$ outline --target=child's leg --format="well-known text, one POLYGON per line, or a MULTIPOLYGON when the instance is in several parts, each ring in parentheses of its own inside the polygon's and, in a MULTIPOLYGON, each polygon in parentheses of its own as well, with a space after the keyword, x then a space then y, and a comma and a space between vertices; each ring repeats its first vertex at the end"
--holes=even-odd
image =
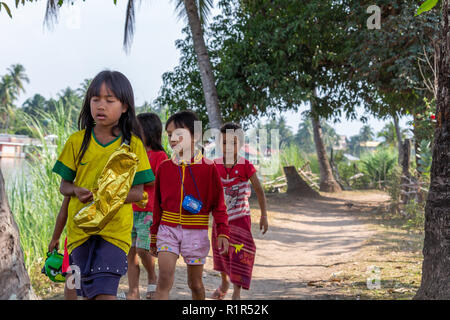
POLYGON ((232 300, 240 300, 241 286, 234 284, 234 292, 233 290, 232 300))
POLYGON ((221 276, 222 282, 220 288, 222 292, 227 292, 229 288, 230 282, 229 282, 227 274, 225 272, 221 272, 221 276))
POLYGON ((170 291, 173 285, 174 279, 175 270, 176 262, 178 258, 178 255, 170 252, 163 252, 159 251, 158 256, 159 274, 157 287, 155 297, 156 300, 168 300, 170 291))
MULTIPOLYGON (((67 275, 64 289, 64 299, 67 300, 78 300, 77 295, 76 289, 69 289, 68 284, 69 281, 71 280, 69 275, 67 275)), ((73 284, 72 285, 73 287, 73 284)))
POLYGON ((203 271, 203 265, 187 265, 188 281, 189 288, 191 289, 192 295, 192 299, 195 300, 205 300, 205 290, 202 279, 203 271))
POLYGON ((142 249, 138 249, 138 254, 145 268, 148 273, 148 284, 156 284, 156 283, 155 262, 152 256, 149 251, 142 249))
POLYGON ((132 300, 136 300, 140 299, 139 290, 139 279, 140 271, 138 258, 135 247, 131 247, 129 253, 127 257, 128 265, 128 269, 127 271, 129 288, 127 296, 127 299, 132 300))
MULTIPOLYGON (((156 284, 156 280, 155 265, 154 260, 149 251, 144 249, 139 248, 138 247, 137 252, 142 261, 143 265, 147 272, 148 278, 148 284, 152 284, 154 285, 156 284)), ((147 299, 154 299, 154 292, 147 292, 147 299)))

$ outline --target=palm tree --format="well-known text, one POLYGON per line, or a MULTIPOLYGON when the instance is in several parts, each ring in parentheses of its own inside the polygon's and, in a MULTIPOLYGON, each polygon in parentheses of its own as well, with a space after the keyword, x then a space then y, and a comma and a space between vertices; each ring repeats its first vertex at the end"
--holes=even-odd
POLYGON ((36 94, 31 98, 27 99, 22 105, 22 111, 31 116, 37 116, 42 112, 46 111, 47 102, 45 98, 41 95, 40 94, 36 94))
POLYGON ((25 93, 24 84, 24 82, 29 83, 29 79, 27 75, 25 73, 25 69, 23 65, 19 64, 15 64, 10 66, 7 70, 8 70, 13 80, 14 87, 18 96, 21 93, 25 93))
POLYGON ((313 130, 314 141, 319 165, 320 173, 320 181, 319 185, 320 191, 329 192, 338 192, 342 191, 342 189, 335 179, 333 175, 332 169, 329 161, 327 155, 323 139, 322 129, 319 116, 316 111, 317 105, 315 98, 318 98, 317 89, 318 88, 314 88, 312 93, 314 98, 310 100, 311 108, 311 118, 313 130))
POLYGON ((360 130, 359 134, 361 141, 369 141, 373 140, 374 136, 374 134, 373 129, 369 126, 371 125, 364 125, 360 130))
MULTIPOLYGON (((218 98, 212 66, 207 49, 204 38, 203 26, 207 20, 207 18, 213 5, 213 0, 176 0, 176 9, 181 17, 187 18, 188 24, 191 31, 194 45, 194 50, 197 56, 197 58, 208 115, 209 123, 211 128, 219 128, 222 124, 222 118, 218 103, 218 98)), ((124 41, 124 47, 126 51, 130 49, 135 27, 135 6, 136 0, 129 0, 127 7, 124 41)))
MULTIPOLYGON (((207 20, 209 14, 213 5, 213 0, 176 0, 175 10, 178 11, 180 17, 187 18, 188 24, 192 34, 194 47, 197 57, 205 99, 209 122, 211 128, 219 128, 223 124, 218 102, 218 98, 212 66, 206 46, 204 38, 203 26, 207 20)), ((141 0, 129 0, 127 5, 123 45, 127 53, 131 47, 132 41, 135 30, 135 4, 141 0)), ((65 1, 48 0, 45 21, 48 27, 51 27, 53 23, 57 21, 59 5, 65 1)))
POLYGON ((84 98, 89 87, 92 81, 92 77, 91 79, 87 78, 88 79, 84 79, 82 83, 81 83, 79 88, 76 90, 78 94, 81 99, 85 99, 84 98))
POLYGON ((3 76, 0 82, 0 110, 2 121, 2 125, 6 132, 8 125, 9 121, 9 117, 13 114, 13 110, 14 106, 13 103, 16 98, 16 91, 14 85, 14 81, 11 75, 8 74, 3 76))
POLYGON ((10 118, 14 116, 14 102, 21 93, 25 92, 24 86, 24 82, 30 82, 25 72, 25 68, 21 64, 16 64, 11 66, 7 69, 9 72, 9 74, 4 75, 0 83, 0 111, 2 114, 2 120, 5 132, 6 133, 8 126, 10 118))

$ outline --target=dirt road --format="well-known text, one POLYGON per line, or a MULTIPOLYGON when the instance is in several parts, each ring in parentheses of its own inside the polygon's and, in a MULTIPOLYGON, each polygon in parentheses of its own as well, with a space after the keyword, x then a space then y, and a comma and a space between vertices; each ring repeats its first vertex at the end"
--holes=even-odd
MULTIPOLYGON (((323 199, 310 199, 292 198, 284 194, 268 195, 269 231, 263 237, 259 233, 259 208, 256 201, 251 202, 253 226, 252 227, 257 249, 252 282, 250 291, 242 291, 241 299, 336 299, 340 298, 332 286, 321 288, 313 284, 318 281, 328 280, 333 276, 330 271, 333 266, 350 261, 355 253, 374 232, 360 217, 362 208, 369 210, 388 200, 388 196, 380 192, 343 192, 339 194, 323 194, 323 199)), ((176 276, 170 299, 191 299, 190 291, 187 285, 185 264, 180 257, 177 264, 176 276)), ((204 272, 204 283, 208 298, 220 283, 220 277, 212 267, 212 252, 210 252, 204 272)), ((141 265, 141 297, 144 298, 146 286, 146 274, 141 265)), ((128 291, 127 278, 123 277, 118 291, 128 291)), ((231 300, 231 287, 226 298, 231 300)))

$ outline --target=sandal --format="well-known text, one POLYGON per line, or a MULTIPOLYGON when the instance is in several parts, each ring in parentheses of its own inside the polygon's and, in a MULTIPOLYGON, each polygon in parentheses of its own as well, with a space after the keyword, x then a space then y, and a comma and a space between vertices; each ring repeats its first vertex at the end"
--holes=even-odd
POLYGON ((152 300, 154 299, 154 295, 155 295, 157 285, 155 284, 148 284, 147 289, 146 299, 148 300, 152 300))
POLYGON ((211 299, 219 300, 223 300, 225 297, 227 293, 227 291, 223 292, 222 291, 220 287, 218 287, 213 293, 211 296, 211 299))

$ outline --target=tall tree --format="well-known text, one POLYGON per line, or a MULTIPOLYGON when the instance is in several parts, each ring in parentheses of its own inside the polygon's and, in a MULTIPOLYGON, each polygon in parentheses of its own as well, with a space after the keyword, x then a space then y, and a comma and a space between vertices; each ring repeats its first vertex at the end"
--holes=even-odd
MULTIPOLYGON (((340 90, 343 77, 339 74, 346 71, 342 64, 347 34, 345 27, 346 9, 342 2, 328 1, 315 1, 301 2, 290 0, 273 0, 249 1, 219 1, 223 12, 210 26, 209 41, 212 59, 218 81, 218 93, 224 118, 245 121, 261 115, 271 115, 287 110, 297 110, 302 103, 309 103, 315 108, 310 112, 317 118, 345 114, 354 114, 357 97, 352 91, 340 90), (320 95, 316 95, 315 91, 320 91, 320 95)), ((177 42, 182 52, 181 64, 174 71, 163 75, 164 83, 159 99, 160 103, 176 106, 185 105, 200 106, 198 84, 198 76, 192 64, 192 54, 188 47, 191 39, 187 38, 184 42, 177 42)), ((319 161, 328 161, 325 152, 320 152, 321 156, 319 161)), ((329 176, 327 171, 325 181, 334 181, 334 176, 329 176)))
POLYGON ((424 258, 422 269, 422 278, 421 285, 414 299, 450 299, 450 256, 450 194, 449 190, 450 180, 450 103, 450 84, 448 80, 450 76, 450 27, 449 23, 450 7, 450 0, 442 0, 442 21, 440 25, 437 66, 438 66, 438 83, 436 117, 437 121, 435 129, 430 182, 430 187, 425 209, 425 235, 423 252, 424 258))

